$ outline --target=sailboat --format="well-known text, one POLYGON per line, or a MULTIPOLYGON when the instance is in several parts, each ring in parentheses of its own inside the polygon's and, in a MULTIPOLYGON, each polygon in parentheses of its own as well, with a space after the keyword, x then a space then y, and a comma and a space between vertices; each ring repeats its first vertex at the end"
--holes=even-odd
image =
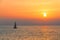
POLYGON ((16 22, 14 22, 14 29, 17 29, 16 24, 16 22))

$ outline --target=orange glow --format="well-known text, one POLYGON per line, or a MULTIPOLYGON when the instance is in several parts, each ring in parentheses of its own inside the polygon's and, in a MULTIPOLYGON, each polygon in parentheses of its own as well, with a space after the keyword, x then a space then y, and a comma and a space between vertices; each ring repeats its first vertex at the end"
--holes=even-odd
POLYGON ((0 4, 0 18, 3 18, 1 17, 6 18, 16 18, 20 19, 21 18, 26 19, 24 18, 31 19, 42 19, 47 18, 48 20, 53 19, 59 18, 58 19, 60 18, 60 0, 49 0, 51 1, 46 0, 42 1, 42 0, 41 1, 33 0, 3 0, 0 4), (43 14, 41 14, 42 12, 43 14), (56 4, 56 2, 57 2, 57 3, 56 4), (44 12, 45 13, 43 13, 43 12, 44 12))
POLYGON ((41 29, 42 32, 47 32, 49 30, 48 27, 49 26, 45 26, 41 27, 41 29))

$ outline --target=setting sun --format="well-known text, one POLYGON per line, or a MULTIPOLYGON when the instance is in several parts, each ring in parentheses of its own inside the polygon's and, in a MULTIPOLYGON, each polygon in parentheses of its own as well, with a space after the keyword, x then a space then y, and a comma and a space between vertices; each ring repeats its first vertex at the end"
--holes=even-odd
POLYGON ((47 16, 46 12, 44 12, 43 15, 45 18, 47 16))

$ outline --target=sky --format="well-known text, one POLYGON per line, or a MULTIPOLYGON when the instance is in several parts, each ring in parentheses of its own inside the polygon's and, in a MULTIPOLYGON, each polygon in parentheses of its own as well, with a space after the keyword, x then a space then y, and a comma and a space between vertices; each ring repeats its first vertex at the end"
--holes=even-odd
POLYGON ((16 22, 20 25, 41 25, 48 24, 55 25, 59 25, 60 23, 60 0, 0 0, 0 25, 11 25, 15 22, 13 21, 18 21, 16 22), (43 15, 45 11, 47 16, 45 18, 43 15))

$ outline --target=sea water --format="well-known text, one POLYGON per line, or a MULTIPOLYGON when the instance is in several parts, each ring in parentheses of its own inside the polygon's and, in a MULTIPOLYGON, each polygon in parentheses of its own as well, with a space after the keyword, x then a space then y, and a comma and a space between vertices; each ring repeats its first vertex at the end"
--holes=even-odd
POLYGON ((17 26, 17 29, 14 29, 13 26, 0 26, 0 40, 60 40, 60 26, 17 26))

